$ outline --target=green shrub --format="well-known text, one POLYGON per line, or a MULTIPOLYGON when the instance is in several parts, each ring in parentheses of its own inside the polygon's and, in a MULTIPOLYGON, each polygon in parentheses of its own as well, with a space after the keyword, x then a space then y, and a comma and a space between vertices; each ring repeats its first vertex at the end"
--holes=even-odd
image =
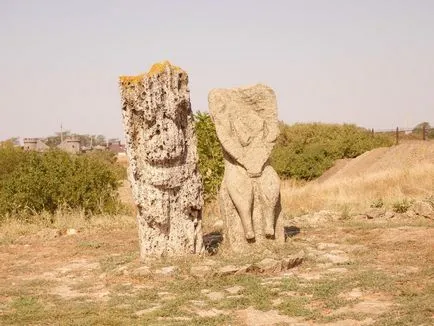
POLYGON ((389 146, 393 144, 389 137, 381 135, 372 135, 368 130, 352 125, 346 124, 342 125, 336 124, 309 123, 305 124, 298 123, 290 126, 282 123, 280 125, 281 132, 271 156, 271 163, 281 177, 286 178, 293 178, 309 180, 313 179, 319 176, 326 170, 332 166, 337 159, 348 158, 353 158, 369 150, 382 146, 389 146))
POLYGON ((406 213, 411 206, 411 202, 409 200, 405 199, 403 199, 403 200, 395 202, 393 205, 393 211, 397 213, 406 213))
POLYGON ((215 198, 223 177, 224 169, 223 152, 219 141, 217 137, 215 126, 209 114, 198 112, 195 115, 195 127, 198 140, 197 151, 198 149, 199 163, 199 169, 202 176, 202 180, 204 188, 205 201, 215 198))
POLYGON ((73 155, 57 150, 49 151, 45 153, 29 152, 24 152, 20 149, 13 149, 2 147, 0 151, 0 161, 3 165, 8 161, 15 164, 13 168, 9 169, 7 176, 0 177, 0 215, 24 212, 38 213, 44 211, 54 213, 57 209, 64 207, 81 209, 88 213, 115 212, 119 207, 116 190, 119 184, 119 176, 113 164, 99 158, 88 155, 73 155), (17 161, 18 156, 21 160, 17 161))
POLYGON ((380 198, 378 199, 373 201, 370 206, 372 208, 382 208, 384 207, 384 203, 382 198, 380 198))
POLYGON ((26 159, 26 153, 20 148, 14 147, 13 142, 5 142, 0 144, 0 182, 5 178, 6 178, 15 170, 18 165, 26 159))

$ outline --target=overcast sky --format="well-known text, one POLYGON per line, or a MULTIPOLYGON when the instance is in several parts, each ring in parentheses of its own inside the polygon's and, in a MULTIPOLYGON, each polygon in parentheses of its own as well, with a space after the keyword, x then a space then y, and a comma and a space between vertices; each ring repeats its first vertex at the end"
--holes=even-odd
POLYGON ((353 123, 369 128, 384 129, 415 126, 418 122, 427 121, 434 125, 434 0, 301 0, 295 1, 215 0, 179 1, 73 0, 0 0, 0 140, 11 137, 43 137, 58 131, 62 122, 65 129, 78 133, 90 133, 123 138, 118 80, 119 75, 133 75, 147 71, 153 63, 168 59, 188 72, 193 110, 207 111, 207 96, 210 89, 252 85, 259 82, 271 86, 277 93, 279 118, 288 123, 316 121, 320 122, 353 123))

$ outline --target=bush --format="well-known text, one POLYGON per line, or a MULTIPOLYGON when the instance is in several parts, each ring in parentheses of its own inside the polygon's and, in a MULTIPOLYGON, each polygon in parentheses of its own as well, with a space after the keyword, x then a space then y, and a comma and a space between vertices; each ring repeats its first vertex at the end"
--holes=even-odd
POLYGON ((202 176, 202 180, 204 188, 204 196, 206 201, 215 198, 222 180, 223 179, 224 169, 223 152, 219 141, 217 137, 215 126, 209 114, 198 112, 195 115, 195 127, 198 140, 198 145, 197 145, 199 160, 199 169, 202 176))
POLYGON ((0 215, 24 212, 38 213, 45 211, 53 213, 58 209, 65 206, 74 209, 81 209, 88 213, 115 212, 119 207, 116 190, 119 184, 119 174, 114 165, 100 158, 89 155, 71 155, 65 152, 55 150, 44 153, 30 152, 25 152, 19 149, 2 146, 0 150, 0 165, 10 163, 8 174, 3 174, 3 168, 0 177, 0 215))
POLYGON ((334 164, 335 160, 345 158, 353 158, 365 152, 378 147, 392 145, 392 141, 389 137, 380 135, 373 135, 367 130, 353 125, 323 124, 319 123, 295 124, 291 126, 281 123, 280 126, 281 132, 271 156, 271 163, 281 177, 286 178, 292 178, 310 180, 319 176, 334 164))
POLYGON ((373 201, 370 206, 372 208, 382 208, 384 207, 384 203, 382 198, 380 198, 378 199, 373 201))
POLYGON ((397 213, 406 213, 411 206, 411 202, 409 200, 405 199, 403 199, 403 200, 395 202, 393 205, 393 211, 397 213))

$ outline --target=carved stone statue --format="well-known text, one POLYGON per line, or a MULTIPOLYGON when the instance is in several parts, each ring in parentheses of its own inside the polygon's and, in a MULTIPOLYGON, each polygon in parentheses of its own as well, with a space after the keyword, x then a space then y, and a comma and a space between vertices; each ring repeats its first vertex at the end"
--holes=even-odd
POLYGON ((188 76, 186 72, 168 62, 164 62, 154 65, 147 74, 132 77, 126 76, 120 78, 123 122, 126 139, 126 149, 129 162, 128 174, 138 212, 137 218, 138 222, 141 258, 151 255, 176 255, 186 253, 197 253, 203 250, 201 225, 203 198, 203 190, 197 164, 197 140, 195 134, 188 87, 188 76))
POLYGON ((219 196, 221 210, 226 220, 229 241, 233 247, 238 245, 243 236, 249 242, 260 241, 264 238, 275 239, 276 222, 280 212, 280 180, 276 172, 269 164, 269 158, 279 132, 277 113, 276 97, 273 90, 267 86, 259 84, 251 87, 231 89, 213 89, 209 95, 209 110, 215 124, 218 137, 223 148, 225 163, 225 172, 219 196))

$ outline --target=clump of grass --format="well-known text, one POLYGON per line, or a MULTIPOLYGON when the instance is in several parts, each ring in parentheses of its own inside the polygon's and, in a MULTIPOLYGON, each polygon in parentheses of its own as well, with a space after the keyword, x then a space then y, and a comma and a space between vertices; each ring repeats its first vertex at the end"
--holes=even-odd
POLYGON ((95 241, 83 241, 79 243, 78 246, 82 248, 97 249, 99 249, 103 244, 99 242, 95 241))
POLYGON ((384 206, 384 202, 382 198, 379 198, 375 200, 371 203, 370 207, 373 208, 383 208, 384 206))
POLYGON ((393 211, 397 213, 406 213, 411 206, 411 202, 407 199, 405 197, 405 199, 398 201, 393 204, 393 211))

